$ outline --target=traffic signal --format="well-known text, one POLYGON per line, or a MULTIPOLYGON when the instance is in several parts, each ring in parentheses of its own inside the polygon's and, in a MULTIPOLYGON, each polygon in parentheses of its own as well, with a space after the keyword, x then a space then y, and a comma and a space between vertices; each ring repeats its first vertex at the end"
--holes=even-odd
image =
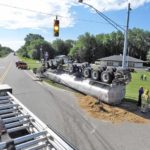
POLYGON ((57 20, 54 20, 54 36, 57 36, 55 37, 59 36, 59 20, 55 19, 57 20))
POLYGON ((84 1, 82 0, 78 0, 78 2, 82 3, 84 1))

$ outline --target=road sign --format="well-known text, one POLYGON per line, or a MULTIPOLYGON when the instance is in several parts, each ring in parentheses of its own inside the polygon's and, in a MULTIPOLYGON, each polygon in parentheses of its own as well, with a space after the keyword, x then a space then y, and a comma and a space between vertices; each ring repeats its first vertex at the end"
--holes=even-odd
POLYGON ((49 56, 48 52, 45 52, 44 57, 45 55, 45 60, 47 60, 49 56))

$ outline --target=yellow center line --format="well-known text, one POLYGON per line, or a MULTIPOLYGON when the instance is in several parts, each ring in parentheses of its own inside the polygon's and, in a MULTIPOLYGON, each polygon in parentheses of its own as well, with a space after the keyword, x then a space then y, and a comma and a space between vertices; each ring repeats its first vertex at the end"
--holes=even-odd
POLYGON ((4 81, 12 65, 12 61, 6 66, 6 70, 5 68, 4 72, 0 77, 0 83, 1 85, 4 81))

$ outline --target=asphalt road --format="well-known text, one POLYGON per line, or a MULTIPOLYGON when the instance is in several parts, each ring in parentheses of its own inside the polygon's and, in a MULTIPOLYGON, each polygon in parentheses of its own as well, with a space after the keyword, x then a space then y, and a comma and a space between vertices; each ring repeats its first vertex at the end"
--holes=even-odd
POLYGON ((4 78, 9 70, 9 69, 11 65, 12 61, 11 57, 12 59, 12 55, 8 55, 7 57, 1 58, 0 59, 0 83, 3 83, 1 82, 5 79, 4 78))
POLYGON ((63 136, 71 143, 80 150, 142 150, 150 150, 150 124, 138 124, 130 123, 114 124, 89 117, 85 112, 80 109, 77 102, 77 98, 74 93, 64 90, 55 87, 49 86, 33 79, 33 74, 29 71, 19 70, 15 67, 15 63, 18 57, 10 55, 5 58, 0 60, 0 65, 3 69, 0 72, 0 77, 2 76, 2 82, 10 85, 13 89, 14 95, 36 115, 49 126, 52 127, 63 136), (11 62, 10 67, 8 64, 11 62), (5 71, 5 75, 2 75, 5 71))

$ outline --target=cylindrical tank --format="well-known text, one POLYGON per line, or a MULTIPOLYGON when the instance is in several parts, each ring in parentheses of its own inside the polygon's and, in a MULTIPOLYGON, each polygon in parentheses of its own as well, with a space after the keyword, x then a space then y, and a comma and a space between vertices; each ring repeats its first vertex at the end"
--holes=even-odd
POLYGON ((81 92, 85 94, 93 96, 99 99, 104 102, 108 103, 109 104, 119 104, 121 102, 125 95, 125 85, 113 85, 105 84, 97 82, 93 82, 92 80, 88 79, 84 79, 76 78, 75 76, 71 75, 65 73, 59 74, 53 72, 47 71, 45 74, 49 79, 54 81, 65 85, 81 92))

